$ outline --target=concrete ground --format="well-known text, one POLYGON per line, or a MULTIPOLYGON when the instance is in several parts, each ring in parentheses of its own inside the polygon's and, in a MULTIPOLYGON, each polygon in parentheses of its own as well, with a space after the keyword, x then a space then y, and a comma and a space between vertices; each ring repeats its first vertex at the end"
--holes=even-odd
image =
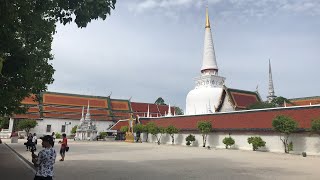
MULTIPOLYGON (((304 157, 295 155, 276 153, 218 149, 207 150, 200 147, 192 147, 165 145, 160 145, 145 143, 101 142, 77 142, 69 141, 70 151, 66 154, 66 158, 64 162, 59 162, 59 154, 55 166, 55 179, 58 180, 79 180, 84 179, 97 180, 104 179, 127 180, 175 180, 179 179, 184 180, 212 180, 260 180, 270 179, 289 180, 297 179, 302 180, 318 180, 320 176, 319 166, 320 162, 320 157, 316 156, 312 156, 304 157)), ((17 144, 8 144, 29 161, 31 160, 30 152, 26 151, 21 141, 17 144)), ((59 147, 56 145, 57 153, 59 147)))

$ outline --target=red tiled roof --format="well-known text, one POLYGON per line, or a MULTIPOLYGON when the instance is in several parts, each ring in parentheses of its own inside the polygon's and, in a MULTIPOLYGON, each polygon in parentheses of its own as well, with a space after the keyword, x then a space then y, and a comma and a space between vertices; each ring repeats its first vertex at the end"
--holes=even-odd
MULTIPOLYGON (((131 102, 131 106, 133 111, 135 115, 139 115, 141 117, 145 116, 148 110, 148 106, 149 104, 149 109, 150 115, 154 116, 152 117, 157 117, 157 113, 160 117, 160 115, 166 115, 164 114, 169 112, 168 111, 169 106, 167 105, 160 105, 147 103, 135 102, 131 102)), ((171 112, 173 115, 174 111, 174 107, 171 107, 171 112)))
POLYGON ((114 126, 109 129, 114 130, 120 131, 121 127, 130 125, 128 124, 128 120, 119 120, 114 126))
POLYGON ((261 130, 268 129, 272 129, 272 122, 274 118, 278 115, 285 115, 290 117, 297 121, 299 125, 297 126, 300 128, 310 128, 312 119, 320 117, 320 106, 305 106, 303 107, 277 108, 258 110, 239 111, 224 113, 220 113, 205 115, 183 116, 168 117, 156 118, 141 118, 140 121, 141 123, 145 124, 149 122, 155 122, 159 126, 166 127, 170 125, 173 125, 180 129, 189 130, 197 130, 197 121, 208 121, 212 122, 213 128, 217 130, 222 129, 236 129, 241 130, 252 129, 261 130))
POLYGON ((230 95, 232 99, 231 99, 234 103, 237 109, 246 109, 246 107, 250 105, 261 101, 260 97, 259 96, 256 92, 240 90, 236 89, 227 88, 227 91, 229 95, 230 95))

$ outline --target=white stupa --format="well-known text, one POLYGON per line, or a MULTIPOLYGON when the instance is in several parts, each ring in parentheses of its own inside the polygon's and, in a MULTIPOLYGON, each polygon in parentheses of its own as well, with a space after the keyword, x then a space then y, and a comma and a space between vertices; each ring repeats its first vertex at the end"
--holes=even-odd
POLYGON ((196 78, 195 79, 195 88, 188 93, 186 100, 186 115, 201 114, 205 114, 217 112, 215 107, 218 107, 224 90, 224 84, 225 78, 218 75, 218 66, 216 60, 214 47, 213 40, 211 32, 209 17, 208 12, 208 8, 206 8, 206 18, 205 35, 204 44, 203 61, 201 71, 201 76, 196 78))
POLYGON ((80 121, 80 122, 77 128, 76 133, 75 139, 80 140, 93 140, 96 138, 97 134, 96 125, 91 121, 90 108, 89 101, 88 103, 87 112, 84 118, 84 106, 82 110, 82 115, 80 121))

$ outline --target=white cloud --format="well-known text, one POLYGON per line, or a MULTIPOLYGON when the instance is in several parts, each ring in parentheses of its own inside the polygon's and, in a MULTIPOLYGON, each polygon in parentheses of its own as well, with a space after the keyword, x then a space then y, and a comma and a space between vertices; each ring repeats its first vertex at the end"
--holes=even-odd
MULTIPOLYGON (((320 15, 320 0, 209 0, 209 7, 214 9, 215 13, 225 17, 227 13, 231 18, 238 17, 239 15, 243 16, 254 17, 259 17, 272 16, 278 13, 300 13, 308 15, 320 15)), ((149 12, 154 10, 163 12, 165 13, 174 14, 178 11, 185 10, 190 10, 190 8, 195 8, 197 9, 205 7, 206 1, 204 0, 144 0, 142 1, 137 1, 129 5, 129 10, 135 13, 144 13, 149 12)))

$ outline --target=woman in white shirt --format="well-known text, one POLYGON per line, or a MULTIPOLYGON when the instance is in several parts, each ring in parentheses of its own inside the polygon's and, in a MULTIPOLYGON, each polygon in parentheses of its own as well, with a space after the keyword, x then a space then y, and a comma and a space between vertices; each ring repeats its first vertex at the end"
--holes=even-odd
POLYGON ((32 148, 35 152, 36 150, 37 138, 36 133, 34 133, 32 139, 32 148))

